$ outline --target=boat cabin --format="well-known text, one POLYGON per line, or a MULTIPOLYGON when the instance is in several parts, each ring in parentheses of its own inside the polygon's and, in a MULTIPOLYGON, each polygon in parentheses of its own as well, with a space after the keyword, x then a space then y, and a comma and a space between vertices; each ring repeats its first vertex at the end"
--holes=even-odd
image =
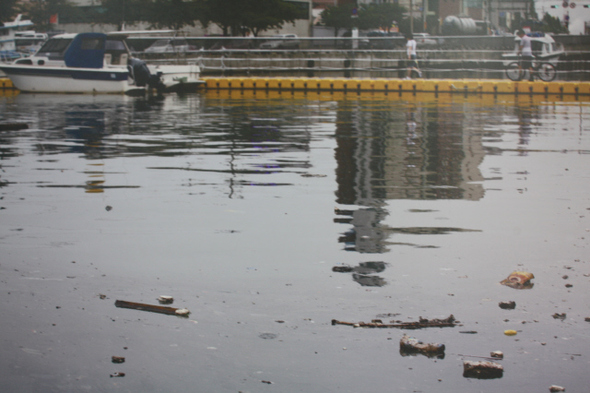
POLYGON ((17 60, 15 64, 23 64, 53 66, 61 66, 85 68, 102 68, 105 66, 113 65, 126 66, 130 57, 128 48, 124 40, 120 37, 111 37, 102 33, 81 33, 77 34, 63 34, 55 36, 46 41, 38 51, 32 57, 17 60))

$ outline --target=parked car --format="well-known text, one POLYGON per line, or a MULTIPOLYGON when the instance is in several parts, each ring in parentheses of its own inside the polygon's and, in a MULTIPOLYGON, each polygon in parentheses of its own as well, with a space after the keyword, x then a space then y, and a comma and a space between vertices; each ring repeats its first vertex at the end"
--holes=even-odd
MULTIPOLYGON (((337 40, 336 44, 336 48, 351 49, 353 45, 352 35, 352 31, 348 31, 343 34, 339 37, 345 38, 337 40)), ((370 47, 369 40, 365 37, 359 36, 357 40, 357 49, 369 49, 370 47)))
POLYGON ((296 34, 282 34, 273 36, 271 40, 263 43, 258 47, 261 49, 298 49, 300 46, 300 42, 296 34))
POLYGON ((183 38, 173 38, 169 39, 158 39, 151 45, 147 48, 145 50, 146 53, 171 53, 184 52, 194 50, 196 50, 196 47, 188 44, 187 40, 183 38))
POLYGON ((396 32, 372 31, 367 33, 368 42, 368 46, 372 49, 392 49, 397 46, 401 46, 405 44, 403 37, 400 33, 396 32))
POLYGON ((416 42, 418 46, 422 45, 431 46, 438 45, 438 41, 430 36, 430 34, 426 33, 414 33, 413 35, 416 42))
POLYGON ((229 39, 221 39, 213 44, 209 49, 214 50, 239 49, 247 50, 254 48, 254 42, 250 39, 229 39))

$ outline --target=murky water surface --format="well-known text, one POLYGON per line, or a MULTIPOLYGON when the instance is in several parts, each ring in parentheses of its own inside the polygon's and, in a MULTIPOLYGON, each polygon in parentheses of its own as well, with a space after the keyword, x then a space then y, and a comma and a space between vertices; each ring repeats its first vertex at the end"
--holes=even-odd
POLYGON ((0 276, 1 338, 0 376, 3 392, 474 392, 544 392, 554 383, 572 392, 586 391, 590 381, 590 264, 590 104, 573 99, 513 97, 307 95, 211 92, 158 99, 99 96, 22 95, 0 98, 0 121, 28 123, 29 129, 0 132, 0 276), (410 330, 332 325, 331 321, 396 323, 448 317, 452 313, 461 326, 410 330), (463 360, 483 360, 496 350, 504 351, 502 378, 480 379, 463 377, 463 360), (185 318, 115 307, 116 300, 155 304, 159 295, 174 296, 172 307, 189 308, 191 315, 185 318), (405 332, 425 342, 445 344, 445 358, 400 355, 399 342, 405 332), (534 273, 533 288, 520 290, 499 284, 515 269, 534 273), (500 309, 499 301, 516 301, 515 310, 500 309), (125 363, 111 363, 111 356, 125 356, 125 363), (518 331, 514 337, 503 334, 509 328, 518 331))

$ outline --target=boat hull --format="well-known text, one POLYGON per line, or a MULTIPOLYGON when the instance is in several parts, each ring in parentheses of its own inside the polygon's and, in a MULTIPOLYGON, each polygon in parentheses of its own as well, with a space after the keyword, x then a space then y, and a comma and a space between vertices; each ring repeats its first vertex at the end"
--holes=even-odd
POLYGON ((200 86, 206 83, 200 79, 200 67, 193 65, 160 65, 156 66, 147 64, 151 73, 159 76, 166 92, 188 92, 196 90, 200 86))
POLYGON ((67 67, 53 67, 22 65, 0 65, 0 69, 12 80, 14 86, 22 92, 47 93, 126 93, 139 89, 129 82, 129 73, 126 68, 104 69, 94 69, 67 67))

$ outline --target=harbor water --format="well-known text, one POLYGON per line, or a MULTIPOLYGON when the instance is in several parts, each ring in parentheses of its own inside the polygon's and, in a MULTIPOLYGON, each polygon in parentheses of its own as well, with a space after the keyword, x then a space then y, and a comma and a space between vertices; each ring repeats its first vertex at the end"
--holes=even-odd
POLYGON ((180 96, 150 97, 50 95, 0 95, 0 123, 22 124, 25 128, 0 131, 0 234, 1 390, 6 393, 51 392, 353 392, 545 392, 554 384, 573 392, 588 391, 590 375, 590 102, 573 97, 474 95, 313 93, 215 90, 180 96), (489 360, 491 351, 503 351, 501 376, 483 380, 463 375, 463 361, 489 360), (188 318, 115 306, 117 300, 157 305, 161 295, 174 297, 171 307, 189 309, 188 318), (400 340, 406 334, 422 342, 444 344, 444 356, 400 353, 400 340), (394 326, 424 319, 441 319, 455 317, 456 326, 407 329, 394 326), (523 290, 499 284, 516 270, 535 276, 523 290), (381 321, 390 328, 354 327, 381 321), (499 307, 500 301, 516 303, 514 310, 499 307))

